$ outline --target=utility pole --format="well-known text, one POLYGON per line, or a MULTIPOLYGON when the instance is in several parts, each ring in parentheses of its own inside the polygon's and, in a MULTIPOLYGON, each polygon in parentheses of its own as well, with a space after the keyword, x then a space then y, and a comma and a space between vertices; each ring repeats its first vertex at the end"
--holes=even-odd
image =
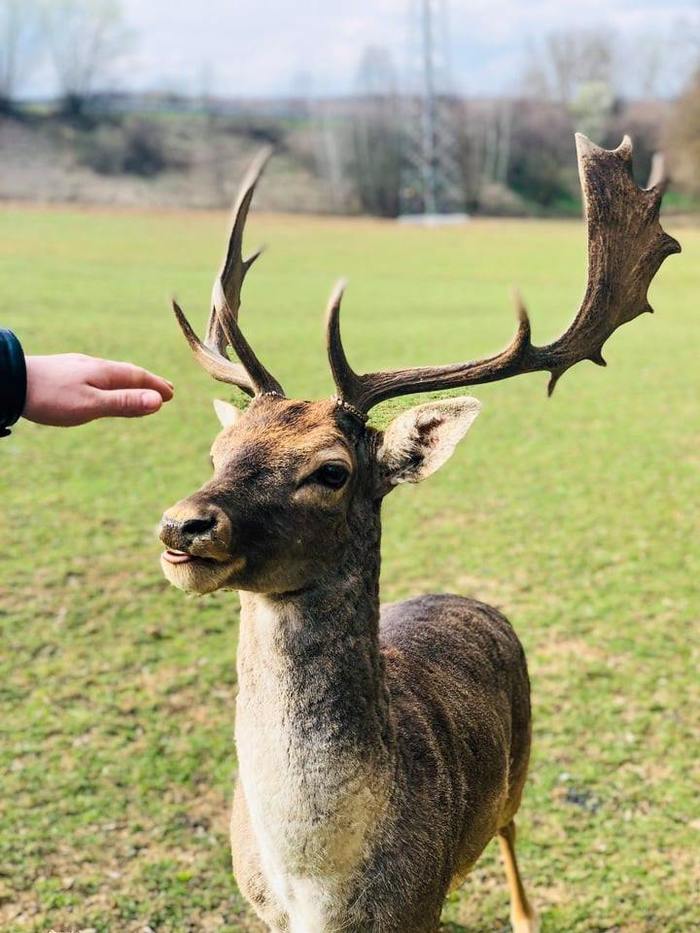
POLYGON ((410 0, 407 90, 404 105, 404 131, 406 163, 402 187, 402 210, 404 214, 436 217, 461 211, 463 199, 461 179, 456 157, 455 106, 450 74, 447 0, 410 0))
POLYGON ((423 144, 422 161, 425 213, 434 214, 438 213, 438 197, 436 119, 435 57, 433 23, 434 13, 432 0, 420 0, 422 8, 423 84, 422 116, 423 144))

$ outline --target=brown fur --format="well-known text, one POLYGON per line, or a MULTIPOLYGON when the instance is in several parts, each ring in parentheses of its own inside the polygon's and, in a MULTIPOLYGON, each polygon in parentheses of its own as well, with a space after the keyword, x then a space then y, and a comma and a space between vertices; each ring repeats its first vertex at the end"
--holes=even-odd
POLYGON ((578 135, 577 146, 589 237, 589 284, 578 314, 563 335, 548 346, 533 346, 525 304, 517 296, 518 330, 511 344, 500 354, 468 363, 357 375, 349 365, 342 344, 339 319, 343 282, 333 291, 327 321, 327 344, 338 400, 313 403, 290 401, 242 335, 238 320, 243 282, 259 252, 243 260, 243 231, 255 188, 271 152, 262 151, 252 164, 238 195, 225 259, 215 284, 205 343, 201 342, 176 303, 175 315, 197 361, 216 379, 239 387, 254 399, 244 417, 222 402, 217 409, 225 429, 213 446, 214 479, 168 512, 162 522, 163 569, 174 584, 199 594, 233 586, 241 591, 242 606, 236 734, 240 769, 233 814, 234 865, 240 886, 271 930, 295 933, 431 933, 436 930, 445 893, 468 872, 489 840, 498 834, 511 894, 511 918, 516 933, 532 933, 537 926, 517 869, 514 818, 522 797, 530 746, 529 687, 524 653, 508 622, 491 607, 455 596, 425 597, 379 610, 380 505, 384 496, 399 482, 418 482, 442 466, 477 415, 479 404, 470 398, 438 400, 399 415, 383 435, 364 428, 363 417, 379 402, 402 395, 490 382, 533 371, 550 371, 550 393, 562 373, 585 358, 603 366, 602 346, 618 327, 648 310, 647 288, 664 259, 681 247, 661 229, 658 217, 665 184, 657 162, 649 190, 640 190, 632 180, 630 139, 611 152, 578 135), (227 358, 229 344, 240 362, 227 358))
POLYGON ((513 917, 520 931, 535 930, 534 914, 519 893, 510 826, 521 801, 530 747, 529 687, 524 653, 508 621, 492 607, 456 596, 427 596, 379 609, 380 504, 395 482, 418 480, 447 459, 440 449, 450 422, 453 447, 459 406, 434 404, 410 429, 400 425, 383 436, 368 429, 331 402, 306 403, 263 397, 216 439, 213 449, 214 479, 164 517, 163 538, 168 546, 204 556, 211 541, 211 562, 164 567, 173 583, 199 593, 230 586, 241 590, 242 615, 238 660, 239 694, 235 727, 240 768, 232 815, 233 868, 242 891, 271 930, 295 933, 434 933, 447 891, 463 879, 490 840, 500 832, 513 896, 513 917), (341 490, 329 489, 313 479, 319 466, 326 462, 345 464, 351 475, 341 490), (214 522, 206 535, 187 534, 186 520, 204 515, 214 522))

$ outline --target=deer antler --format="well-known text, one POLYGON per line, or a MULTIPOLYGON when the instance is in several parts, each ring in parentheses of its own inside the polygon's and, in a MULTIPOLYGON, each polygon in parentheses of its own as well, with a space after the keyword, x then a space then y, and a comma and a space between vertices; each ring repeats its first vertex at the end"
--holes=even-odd
POLYGON ((245 177, 234 208, 228 247, 221 270, 214 284, 212 295, 212 307, 208 321, 205 342, 200 341, 179 305, 173 299, 173 307, 179 324, 197 361, 215 379, 238 387, 251 396, 267 393, 283 395, 281 386, 260 362, 243 335, 238 324, 242 288, 247 273, 263 250, 258 250, 247 259, 243 260, 242 249, 243 233, 256 186, 273 151, 267 147, 256 156, 245 177), (228 344, 234 349, 241 362, 232 362, 227 355, 228 344))
POLYGON ((579 311, 564 335, 543 348, 532 345, 529 317, 520 296, 516 294, 518 329, 510 345, 497 355, 481 360, 438 367, 427 367, 359 375, 351 369, 342 345, 339 322, 340 307, 345 284, 337 284, 328 307, 327 338, 329 359, 340 401, 364 414, 383 400, 402 395, 455 388, 501 380, 527 372, 550 371, 549 394, 564 371, 586 358, 605 366, 601 352, 604 343, 619 326, 652 309, 647 300, 648 287, 665 258, 681 249, 677 241, 662 230, 658 217, 666 182, 659 159, 655 160, 649 187, 641 190, 634 182, 631 169, 632 143, 627 135, 617 150, 604 150, 580 134, 575 136, 588 231, 588 285, 579 311))

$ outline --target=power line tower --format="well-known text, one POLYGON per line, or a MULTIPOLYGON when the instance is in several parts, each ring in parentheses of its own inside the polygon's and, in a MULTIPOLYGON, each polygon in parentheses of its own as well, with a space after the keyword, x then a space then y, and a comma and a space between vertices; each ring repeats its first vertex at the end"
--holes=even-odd
POLYGON ((458 158, 456 115, 459 105, 452 87, 449 50, 449 21, 448 0, 409 0, 409 30, 404 109, 405 168, 402 180, 402 212, 406 215, 427 215, 433 217, 463 211, 463 186, 458 158))

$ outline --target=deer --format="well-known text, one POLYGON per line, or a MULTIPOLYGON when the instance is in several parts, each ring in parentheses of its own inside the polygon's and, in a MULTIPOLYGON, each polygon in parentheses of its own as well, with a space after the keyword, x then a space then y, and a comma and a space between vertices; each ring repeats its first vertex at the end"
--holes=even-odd
POLYGON ((602 346, 618 327, 650 309, 646 291, 664 259, 681 248, 662 228, 658 215, 667 179, 657 161, 648 188, 639 188, 632 177, 630 138, 608 151, 577 134, 576 144, 588 234, 588 282, 580 308, 566 332, 547 346, 534 345, 524 300, 516 296, 517 330, 507 349, 487 358, 452 364, 359 374, 350 365, 341 340, 340 309, 346 283, 336 285, 327 310, 327 350, 336 393, 331 399, 307 401, 289 398, 249 345, 238 323, 243 282, 261 251, 243 259, 243 235, 252 199, 270 152, 257 155, 239 192, 222 269, 215 282, 205 339, 201 341, 174 299, 174 313, 195 359, 215 379, 249 396, 245 409, 220 399, 213 403, 222 427, 211 448, 213 475, 196 491, 165 511, 160 526, 162 570, 170 582, 191 595, 237 589, 241 601, 235 736, 239 766, 230 820, 233 869, 239 887, 259 918, 275 933, 435 933, 448 891, 461 885, 492 838, 499 839, 510 895, 512 927, 518 933, 535 933, 539 921, 521 880, 515 849, 515 822, 527 776, 531 742, 530 688, 525 653, 509 621, 495 607, 458 595, 426 595, 379 607, 381 510, 384 499, 396 486, 421 482, 445 464, 480 412, 480 402, 469 396, 440 393, 539 371, 550 373, 549 394, 565 370, 586 359, 603 366, 602 346), (370 412, 383 401, 428 392, 440 394, 399 414, 382 430, 368 423, 370 412))

